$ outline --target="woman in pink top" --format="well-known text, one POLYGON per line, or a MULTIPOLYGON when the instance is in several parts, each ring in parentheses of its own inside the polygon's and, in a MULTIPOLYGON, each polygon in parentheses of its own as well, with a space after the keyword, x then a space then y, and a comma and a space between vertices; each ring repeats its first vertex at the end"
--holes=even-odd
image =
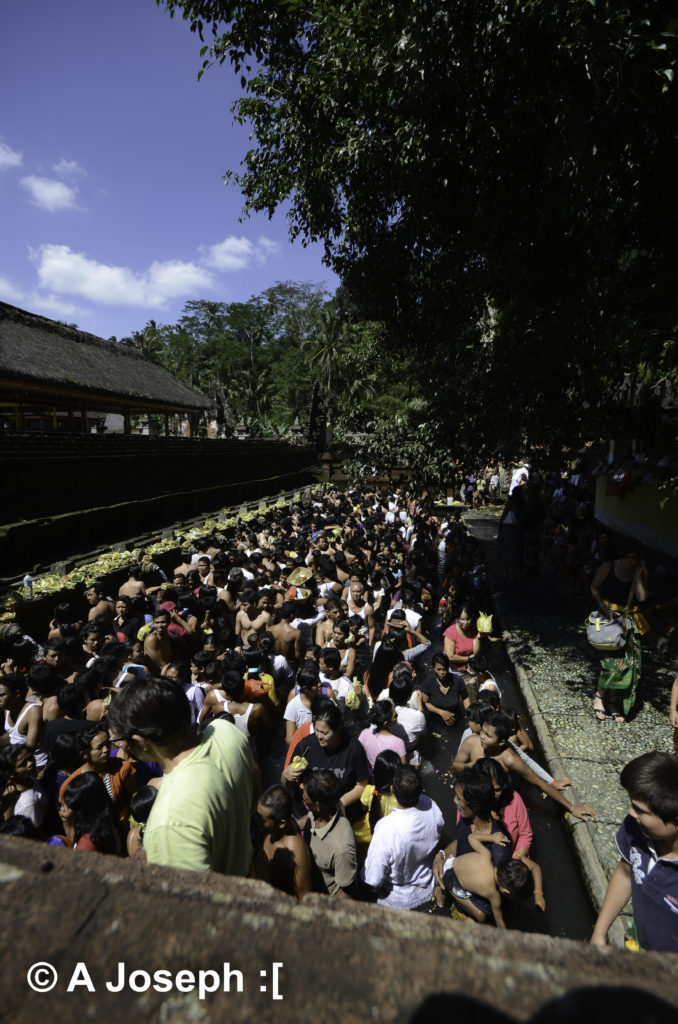
POLYGON ((392 750, 399 756, 403 764, 407 764, 405 737, 400 732, 393 703, 389 699, 375 701, 367 716, 372 726, 362 731, 358 738, 367 755, 370 782, 374 781, 373 774, 374 764, 378 754, 385 750, 392 750))
POLYGON ((455 622, 444 631, 444 652, 449 658, 452 668, 467 673, 469 659, 480 652, 480 638, 475 625, 475 618, 472 607, 463 603, 455 622))

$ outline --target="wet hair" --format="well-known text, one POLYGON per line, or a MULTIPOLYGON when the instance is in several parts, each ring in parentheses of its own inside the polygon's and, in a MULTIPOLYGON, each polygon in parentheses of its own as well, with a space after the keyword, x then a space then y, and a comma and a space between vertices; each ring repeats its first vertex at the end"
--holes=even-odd
POLYGON ((59 653, 65 653, 67 649, 66 643, 63 639, 55 637, 45 642, 43 646, 45 650, 55 651, 59 653))
POLYGON ((240 701, 244 700, 244 681, 241 675, 236 672, 228 671, 223 674, 221 687, 229 699, 236 701, 240 701))
POLYGON ((410 808, 415 807, 422 793, 422 783, 419 772, 414 768, 408 765, 401 765, 395 770, 393 781, 393 791, 399 805, 403 808, 410 808))
POLYGON ((337 731, 341 729, 343 721, 341 711, 337 705, 331 700, 323 696, 318 696, 311 702, 311 710, 313 721, 318 721, 326 723, 332 731, 337 731))
POLYGON ((325 606, 325 611, 328 612, 334 609, 342 609, 342 603, 340 598, 332 597, 327 600, 325 606))
POLYGON ((158 788, 146 784, 136 791, 131 798, 130 805, 130 816, 134 818, 138 823, 147 823, 153 804, 158 794, 158 788))
POLYGON ((632 800, 641 800, 665 823, 678 821, 678 758, 668 753, 653 751, 641 755, 628 763, 620 773, 620 783, 632 800))
POLYGON ((491 710, 490 705, 479 700, 469 705, 466 711, 466 721, 481 725, 486 721, 491 710))
POLYGON ((191 657, 191 663, 196 665, 199 669, 204 669, 213 661, 213 657, 210 653, 203 650, 195 652, 191 657))
POLYGON ((291 819, 292 815, 292 799, 290 794, 285 787, 280 784, 275 784, 268 788, 260 797, 259 803, 270 812, 272 818, 278 825, 282 820, 291 819))
POLYGON ((339 651, 335 648, 324 647, 320 653, 320 658, 325 662, 326 666, 332 670, 336 670, 340 669, 341 663, 341 656, 339 651))
POLYGON ((414 676, 408 663, 402 663, 407 665, 408 671, 406 672, 398 671, 400 665, 394 666, 392 682, 389 687, 389 696, 393 703, 396 707, 406 705, 410 699, 414 690, 414 676))
POLYGON ((30 687, 39 697, 49 696, 53 696, 62 681, 55 667, 44 662, 36 665, 32 666, 28 673, 27 680, 30 687))
MULTIPOLYGON (((90 635, 97 633, 105 636, 107 629, 107 625, 101 618, 97 618, 85 625, 81 631, 80 636, 84 638, 90 635)), ((160 613, 164 615, 168 613, 160 613)))
POLYGON ((500 711, 491 710, 487 716, 484 723, 495 730, 499 741, 504 742, 508 741, 512 731, 511 727, 511 723, 508 717, 500 711))
POLYGON ((495 689, 487 687, 479 691, 478 696, 478 702, 486 705, 493 710, 498 711, 500 707, 500 698, 498 693, 495 689))
POLYGON ((381 798, 388 790, 392 789, 394 777, 397 770, 401 765, 400 757, 393 750, 383 750, 377 756, 373 767, 374 785, 374 792, 370 803, 369 814, 369 820, 370 830, 373 832, 377 822, 382 818, 381 798))
POLYGON ((488 669, 488 662, 486 657, 481 654, 471 656, 467 663, 469 668, 476 672, 486 672, 488 669))
POLYGON ((68 718, 75 719, 82 717, 84 710, 91 699, 91 691, 86 678, 81 681, 80 677, 85 673, 81 673, 74 682, 61 687, 57 694, 57 703, 60 709, 68 718))
POLYGON ((496 759, 485 757, 478 759, 473 767, 488 777, 493 784, 498 784, 501 788, 501 792, 498 797, 495 797, 496 803, 495 810, 500 812, 512 801, 515 790, 511 782, 509 775, 500 763, 496 759))
POLYGON ((101 778, 95 772, 85 772, 72 778, 65 791, 63 800, 66 806, 74 812, 74 834, 76 843, 87 832, 95 845, 99 846, 102 852, 115 853, 119 848, 116 842, 117 822, 113 803, 101 778))
POLYGON ((54 610, 54 621, 60 626, 73 623, 76 618, 76 613, 73 607, 70 603, 59 603, 54 610))
POLYGON ((386 700, 387 699, 374 702, 368 713, 368 719, 372 727, 377 731, 389 725, 393 715, 393 705, 390 699, 386 700))
POLYGON ((296 618, 296 604, 292 601, 285 601, 280 609, 280 617, 289 620, 296 618))
POLYGON ((128 736, 137 734, 159 745, 164 745, 190 732, 192 718, 191 707, 182 687, 169 679, 151 678, 133 679, 121 690, 109 711, 108 720, 113 734, 128 736))
POLYGON ((95 580, 90 584, 86 587, 86 592, 90 590, 94 591, 96 594, 105 596, 106 589, 103 583, 99 580, 95 580))
POLYGON ((307 798, 318 804, 326 812, 335 813, 339 802, 340 790, 339 781, 334 772, 326 769, 321 769, 314 771, 309 771, 304 780, 304 784, 307 798))
POLYGON ((513 858, 505 861, 496 866, 496 876, 498 885, 508 892, 501 894, 511 898, 519 898, 529 896, 533 891, 533 884, 531 872, 523 860, 513 858))
POLYGON ((461 787, 465 801, 474 814, 484 820, 488 820, 495 808, 496 802, 492 781, 486 773, 481 770, 476 770, 475 765, 462 771, 456 778, 456 784, 461 787))

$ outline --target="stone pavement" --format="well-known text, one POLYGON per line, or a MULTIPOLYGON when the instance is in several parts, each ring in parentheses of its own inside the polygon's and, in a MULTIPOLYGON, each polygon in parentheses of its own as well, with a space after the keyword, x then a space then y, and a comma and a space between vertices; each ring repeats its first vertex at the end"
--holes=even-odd
MULTIPOLYGON (((565 774, 574 780, 577 799, 595 807, 598 816, 596 822, 576 823, 570 818, 573 839, 595 906, 600 906, 607 880, 619 861, 613 837, 627 810, 628 798, 619 783, 619 773, 626 763, 645 752, 655 750, 673 752, 672 733, 668 719, 669 692, 678 667, 669 655, 656 652, 656 638, 650 633, 643 640, 643 665, 636 714, 626 726, 609 720, 598 722, 591 713, 599 659, 585 639, 584 622, 593 605, 591 596, 576 596, 569 577, 543 566, 538 576, 520 578, 515 584, 504 581, 496 557, 496 515, 490 511, 469 514, 465 521, 471 532, 482 542, 488 554, 500 627, 506 631, 508 653, 513 663, 521 691, 548 769, 556 776, 565 774)), ((622 929, 618 927, 611 941, 620 942, 622 929)))

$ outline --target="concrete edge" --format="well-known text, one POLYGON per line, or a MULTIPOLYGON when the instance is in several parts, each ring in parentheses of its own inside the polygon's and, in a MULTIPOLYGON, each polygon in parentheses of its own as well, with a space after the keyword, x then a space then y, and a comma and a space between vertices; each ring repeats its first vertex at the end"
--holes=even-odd
MULTIPOLYGON (((494 601, 508 657, 513 669, 533 727, 550 771, 556 777, 567 775, 550 730, 547 725, 537 697, 517 651, 509 637, 501 602, 493 591, 494 601)), ((585 881, 596 911, 600 911, 607 888, 608 877, 601 861, 591 832, 586 822, 575 819, 570 815, 566 820, 572 841, 585 881)), ((610 928, 608 936, 611 945, 624 949, 625 929, 621 918, 617 918, 610 928)), ((578 803, 580 798, 574 786, 578 803)))

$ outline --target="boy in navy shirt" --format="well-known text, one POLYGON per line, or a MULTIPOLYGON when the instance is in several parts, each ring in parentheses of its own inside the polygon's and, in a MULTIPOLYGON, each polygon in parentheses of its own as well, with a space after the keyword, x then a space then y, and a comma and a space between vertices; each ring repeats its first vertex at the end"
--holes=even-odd
POLYGON ((615 836, 621 859, 611 878, 591 939, 593 945, 605 945, 608 929, 631 897, 639 945, 645 950, 678 952, 678 758, 668 753, 651 752, 634 759, 622 771, 620 781, 630 797, 629 813, 615 836))

